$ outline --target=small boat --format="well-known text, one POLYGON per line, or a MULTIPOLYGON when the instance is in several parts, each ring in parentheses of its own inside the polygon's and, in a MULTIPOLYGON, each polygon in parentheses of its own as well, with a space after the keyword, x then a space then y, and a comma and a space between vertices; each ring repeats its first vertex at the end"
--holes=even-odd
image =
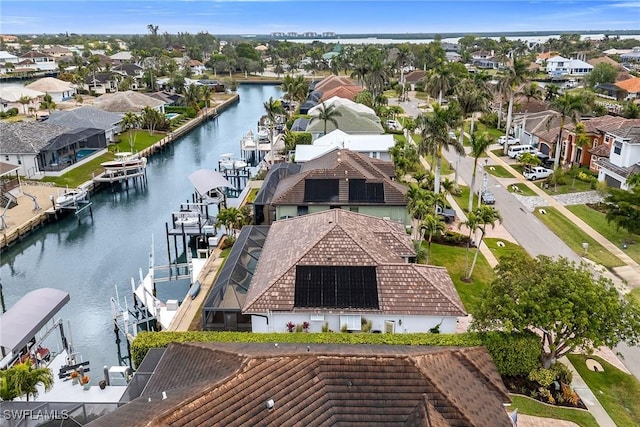
POLYGON ((220 156, 219 164, 221 169, 242 169, 247 167, 247 162, 241 159, 235 158, 232 153, 227 153, 220 156))
POLYGON ((71 206, 77 203, 86 199, 87 195, 87 191, 83 189, 78 188, 78 189, 65 190, 65 192, 56 198, 56 207, 64 207, 71 206))
POLYGON ((200 212, 187 210, 188 211, 181 211, 175 214, 175 223, 177 227, 183 226, 187 227, 192 226, 196 226, 200 225, 201 217, 200 212))
POLYGON ((139 154, 135 154, 130 152, 117 152, 115 156, 114 160, 101 163, 101 165, 106 171, 115 170, 136 170, 147 167, 146 166, 147 161, 146 157, 140 157, 139 154))
POLYGON ((258 127, 258 129, 256 133, 256 135, 259 141, 268 141, 269 137, 269 129, 261 126, 262 127, 258 127))

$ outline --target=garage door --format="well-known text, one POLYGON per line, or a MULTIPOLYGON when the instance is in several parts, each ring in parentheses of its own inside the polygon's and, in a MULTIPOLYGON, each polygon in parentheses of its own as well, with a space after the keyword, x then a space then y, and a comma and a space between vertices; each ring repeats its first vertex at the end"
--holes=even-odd
POLYGON ((621 186, 621 181, 618 180, 608 175, 605 175, 605 181, 608 186, 614 188, 620 188, 621 186))

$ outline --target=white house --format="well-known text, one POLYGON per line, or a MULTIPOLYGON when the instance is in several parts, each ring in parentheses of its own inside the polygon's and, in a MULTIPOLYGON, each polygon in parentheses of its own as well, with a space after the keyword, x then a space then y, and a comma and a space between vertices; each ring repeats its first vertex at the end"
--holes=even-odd
POLYGON ((391 160, 389 151, 393 146, 395 142, 393 135, 389 134, 377 135, 351 135, 344 132, 339 129, 336 129, 326 135, 320 137, 314 141, 312 145, 297 145, 295 153, 295 163, 303 163, 320 156, 333 149, 342 148, 361 153, 375 159, 386 160, 391 160))
POLYGON ((599 171, 598 180, 607 182, 608 186, 617 188, 628 189, 626 182, 627 178, 636 173, 640 173, 640 126, 635 125, 614 130, 607 132, 605 138, 611 141, 611 149, 609 154, 609 158, 603 157, 598 160, 599 171))
POLYGON ((7 64, 15 65, 20 60, 17 56, 12 54, 7 51, 0 51, 0 74, 5 74, 10 71, 14 68, 7 68, 7 64))
POLYGON ((344 209, 332 209, 273 222, 270 228, 248 290, 242 313, 251 317, 252 332, 285 332, 288 324, 300 325, 307 324, 309 332, 320 332, 324 329, 359 331, 370 322, 372 331, 387 333, 409 333, 426 332, 436 327, 441 333, 455 333, 457 317, 467 315, 447 270, 443 268, 415 263, 415 252, 410 238, 401 223, 361 214, 344 209))
POLYGON ((53 71, 57 69, 57 64, 54 57, 50 55, 36 51, 30 51, 20 56, 20 61, 26 64, 28 63, 28 68, 31 68, 37 71, 53 71))
POLYGON ((551 76, 573 75, 578 76, 583 76, 591 72, 593 66, 581 60, 575 59, 569 59, 559 56, 555 56, 548 59, 546 67, 547 73, 551 76))
POLYGON ((71 99, 76 92, 76 89, 68 82, 51 77, 46 77, 35 81, 26 86, 27 88, 42 92, 49 94, 55 103, 71 99))

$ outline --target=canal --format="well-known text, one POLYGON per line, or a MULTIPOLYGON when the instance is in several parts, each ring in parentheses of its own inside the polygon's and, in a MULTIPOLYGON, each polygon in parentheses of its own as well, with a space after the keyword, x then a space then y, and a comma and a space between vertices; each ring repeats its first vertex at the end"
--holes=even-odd
POLYGON ((71 323, 73 345, 91 365, 94 375, 101 375, 101 366, 118 364, 110 302, 117 286, 120 297, 131 294, 131 276, 137 279, 139 268, 145 274, 153 237, 157 264, 166 264, 168 260, 165 236, 165 223, 171 221, 171 213, 190 198, 194 190, 187 176, 200 168, 216 169, 220 155, 229 152, 239 155, 241 137, 250 129, 255 131, 258 118, 264 114, 263 103, 271 97, 278 98, 282 95, 277 85, 239 85, 240 102, 223 111, 217 120, 209 121, 178 140, 169 148, 149 159, 147 170, 148 179, 145 187, 116 192, 112 192, 107 188, 92 196, 93 206, 93 220, 85 218, 79 226, 73 215, 57 223, 47 225, 2 254, 0 272, 6 305, 10 307, 24 295, 32 290, 45 287, 59 288, 70 293, 70 301, 63 309, 60 316, 71 323))

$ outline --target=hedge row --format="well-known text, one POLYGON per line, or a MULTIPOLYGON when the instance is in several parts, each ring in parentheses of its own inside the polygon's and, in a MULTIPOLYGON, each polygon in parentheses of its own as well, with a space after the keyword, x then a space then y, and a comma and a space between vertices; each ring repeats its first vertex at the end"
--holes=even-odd
POLYGON ((507 334, 494 332, 488 333, 440 334, 419 333, 415 334, 323 333, 265 333, 188 331, 190 332, 141 332, 131 344, 131 353, 135 366, 139 366, 150 348, 165 348, 170 342, 229 342, 262 343, 349 344, 400 345, 453 346, 457 347, 486 345, 501 375, 516 375, 525 369, 527 374, 536 366, 530 367, 531 360, 539 361, 540 356, 539 339, 534 335, 507 334))

